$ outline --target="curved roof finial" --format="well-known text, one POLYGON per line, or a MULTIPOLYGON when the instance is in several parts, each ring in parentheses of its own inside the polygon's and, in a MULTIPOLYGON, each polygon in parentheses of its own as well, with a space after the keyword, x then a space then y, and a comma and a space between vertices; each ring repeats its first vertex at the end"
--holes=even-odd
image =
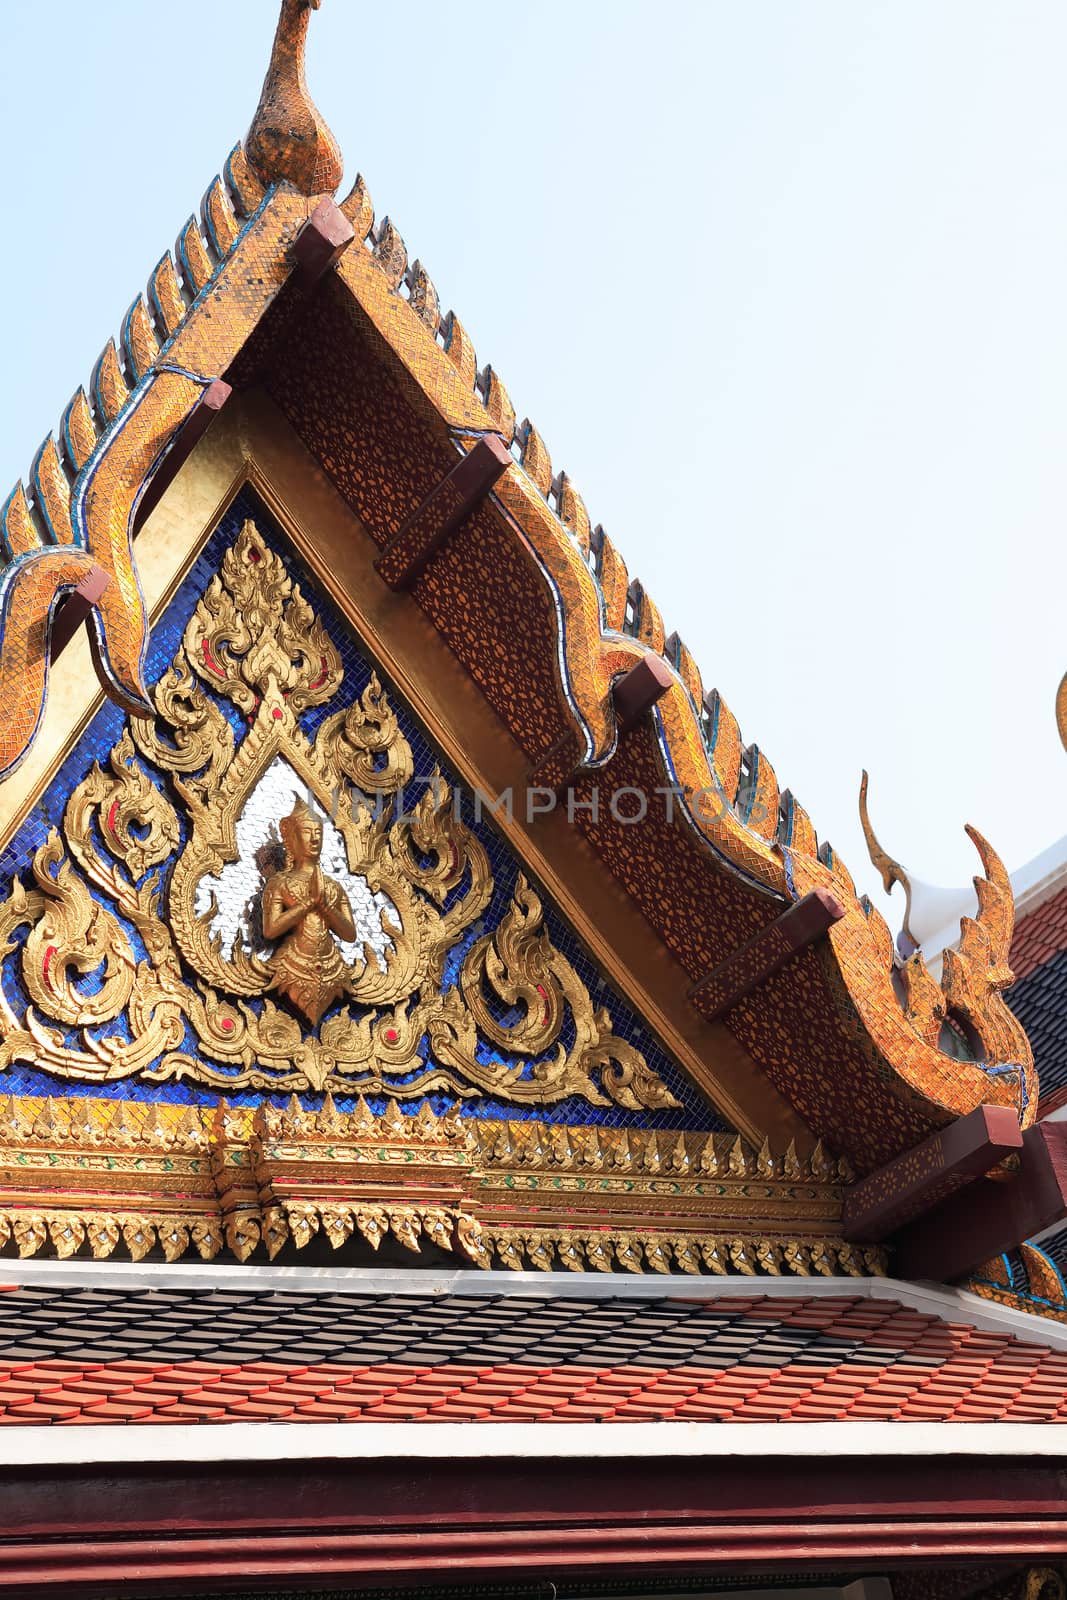
POLYGON ((905 955, 920 947, 910 927, 912 904, 912 885, 906 870, 884 850, 876 836, 870 821, 867 802, 868 784, 868 775, 865 769, 862 773, 859 801, 860 818, 871 862, 880 874, 886 894, 890 893, 895 883, 901 883, 905 892, 905 912, 901 929, 909 945, 905 955))
POLYGON ((1065 673, 1058 688, 1056 706, 1058 728, 1063 745, 1067 750, 1067 673, 1065 673))
POLYGON ((283 0, 270 62, 257 109, 244 144, 247 158, 258 176, 266 184, 286 182, 306 197, 334 192, 342 177, 342 159, 338 144, 308 94, 305 73, 305 45, 310 9, 318 9, 321 0, 283 0))

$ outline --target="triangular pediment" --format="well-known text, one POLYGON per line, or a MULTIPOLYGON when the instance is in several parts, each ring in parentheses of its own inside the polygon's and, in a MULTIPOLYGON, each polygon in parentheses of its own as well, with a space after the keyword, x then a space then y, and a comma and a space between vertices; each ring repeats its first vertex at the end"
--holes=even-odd
POLYGON ((866 1271, 871 1264, 839 1238, 842 1173, 828 1157, 744 1139, 633 1004, 622 982, 595 957, 558 901, 505 828, 499 794, 481 790, 434 735, 432 711, 397 685, 387 650, 372 650, 257 494, 245 485, 177 577, 155 621, 146 671, 154 718, 101 703, 9 839, 0 907, 3 930, 0 1101, 0 1237, 20 1252, 237 1255, 380 1251, 489 1264, 696 1271, 866 1271))
POLYGON ((155 722, 104 704, 42 795, 7 850, 4 1062, 8 1092, 53 1095, 93 1088, 138 1099, 210 1104, 222 1096, 249 1104, 277 1095, 363 1096, 380 1113, 389 1101, 546 1121, 709 1131, 726 1125, 639 1016, 597 968, 562 915, 493 825, 500 797, 473 790, 447 761, 251 492, 231 504, 154 629, 147 676, 156 710, 155 722), (316 849, 287 845, 295 807, 305 808, 316 849))

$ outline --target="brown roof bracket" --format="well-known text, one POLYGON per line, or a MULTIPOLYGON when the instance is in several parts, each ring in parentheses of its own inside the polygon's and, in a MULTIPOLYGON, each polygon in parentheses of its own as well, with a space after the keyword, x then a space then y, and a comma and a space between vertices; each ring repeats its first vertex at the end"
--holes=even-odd
POLYGON ((480 438, 406 521, 375 562, 376 570, 390 588, 400 590, 410 588, 431 559, 492 489, 512 461, 510 452, 501 435, 490 433, 480 438))
POLYGON ((51 632, 50 647, 51 660, 55 660, 69 642, 99 600, 110 583, 110 576, 101 566, 93 565, 82 580, 61 602, 56 611, 51 632))
POLYGON ((633 730, 671 686, 674 680, 672 673, 660 656, 650 653, 637 662, 630 670, 616 680, 613 687, 613 697, 620 737, 633 730))
POLYGON ((962 1277, 982 1263, 1009 1251, 1067 1216, 1067 1121, 1039 1121, 1023 1133, 1018 1174, 1001 1182, 984 1177, 951 1196, 926 1215, 905 1227, 895 1240, 894 1271, 899 1278, 948 1281, 962 1277))
POLYGON ((334 201, 327 197, 318 204, 298 233, 293 246, 293 253, 297 267, 297 280, 303 288, 310 289, 333 267, 355 238, 354 228, 346 215, 334 201))
POLYGON ((707 1020, 715 1020, 777 972, 800 951, 820 937, 845 914, 845 908, 828 889, 816 888, 789 907, 776 919, 690 987, 688 996, 707 1020))
POLYGON ((1008 1156, 1021 1150, 1024 1142, 1017 1113, 1009 1106, 981 1105, 859 1182, 846 1195, 842 1217, 844 1236, 852 1242, 874 1243, 885 1240, 889 1235, 928 1212, 952 1194, 984 1176, 1008 1156))
MULTIPOLYGON (((633 730, 675 681, 665 662, 657 655, 647 654, 613 683, 612 693, 620 740, 633 730)), ((568 732, 542 755, 530 770, 529 781, 533 787, 548 789, 560 795, 573 785, 581 758, 580 744, 573 732, 568 732)))
POLYGON ((189 416, 181 427, 148 484, 137 506, 133 532, 138 531, 161 498, 232 393, 232 387, 222 379, 215 379, 207 385, 189 416))

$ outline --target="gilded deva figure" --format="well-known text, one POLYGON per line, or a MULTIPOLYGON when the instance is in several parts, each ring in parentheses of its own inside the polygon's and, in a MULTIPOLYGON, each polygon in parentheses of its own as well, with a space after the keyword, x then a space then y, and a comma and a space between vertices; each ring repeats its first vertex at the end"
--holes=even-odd
POLYGON ((304 801, 298 798, 291 813, 280 821, 279 827, 286 854, 286 867, 269 878, 262 893, 262 927, 266 939, 282 941, 270 959, 276 986, 315 1024, 344 989, 346 968, 334 935, 347 942, 356 938, 351 906, 342 885, 322 872, 319 860, 323 838, 321 824, 304 801))

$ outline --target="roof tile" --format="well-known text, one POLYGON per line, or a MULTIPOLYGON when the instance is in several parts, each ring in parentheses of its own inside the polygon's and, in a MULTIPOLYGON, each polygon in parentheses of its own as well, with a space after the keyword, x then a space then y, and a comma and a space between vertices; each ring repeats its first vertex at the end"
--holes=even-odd
POLYGON ((0 1423, 254 1420, 576 1420, 729 1419, 746 1421, 890 1418, 1067 1420, 1067 1355, 961 1325, 949 1326, 888 1301, 761 1298, 575 1301, 544 1297, 418 1297, 246 1291, 216 1295, 185 1291, 35 1289, 31 1286, 0 1296, 0 1345, 10 1357, 0 1376, 0 1423), (113 1330, 95 1346, 68 1325, 71 1312, 88 1322, 90 1311, 97 1327, 113 1330))

